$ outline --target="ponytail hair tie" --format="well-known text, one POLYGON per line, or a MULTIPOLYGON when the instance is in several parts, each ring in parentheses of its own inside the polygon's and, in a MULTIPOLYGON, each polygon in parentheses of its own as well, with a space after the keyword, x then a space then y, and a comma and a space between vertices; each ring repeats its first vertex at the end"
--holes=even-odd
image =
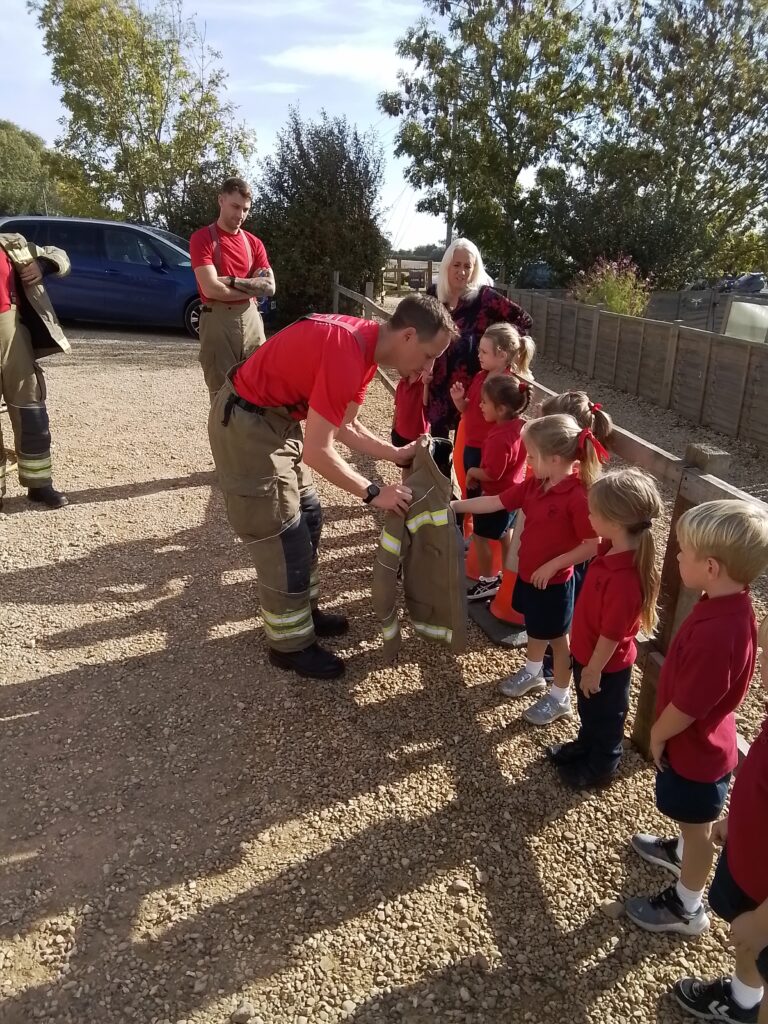
POLYGON ((593 413, 602 409, 601 403, 595 403, 589 402, 588 407, 590 412, 593 413))
POLYGON ((637 534, 645 531, 651 529, 652 525, 652 521, 647 519, 638 522, 628 529, 631 534, 637 534))
POLYGON ((524 380, 519 379, 518 388, 521 393, 527 393, 530 389, 529 383, 524 380))
POLYGON ((579 455, 583 455, 585 451, 587 440, 591 443, 599 462, 603 463, 608 461, 610 457, 608 452, 602 444, 597 439, 589 428, 583 428, 578 437, 578 451, 579 455))

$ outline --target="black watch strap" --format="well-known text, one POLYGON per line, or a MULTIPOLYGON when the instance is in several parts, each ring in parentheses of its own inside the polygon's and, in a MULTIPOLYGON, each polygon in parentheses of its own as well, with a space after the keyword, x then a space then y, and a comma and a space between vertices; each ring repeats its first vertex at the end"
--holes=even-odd
POLYGON ((370 504, 380 493, 381 487, 375 483, 371 483, 367 486, 366 495, 363 499, 364 504, 370 504))

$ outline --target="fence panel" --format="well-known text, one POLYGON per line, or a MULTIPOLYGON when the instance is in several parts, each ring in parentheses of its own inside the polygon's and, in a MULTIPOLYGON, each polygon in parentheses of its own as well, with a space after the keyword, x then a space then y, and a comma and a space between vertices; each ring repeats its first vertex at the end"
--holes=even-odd
POLYGON ((576 370, 585 374, 589 373, 590 352, 596 319, 599 315, 599 310, 580 304, 577 309, 576 336, 572 366, 576 370))
POLYGON ((595 363, 595 378, 611 385, 614 379, 618 349, 618 332, 621 318, 613 314, 601 313, 599 317, 597 343, 597 349, 595 363))
POLYGON ((712 343, 707 382, 701 419, 702 424, 734 437, 738 435, 742 408, 749 369, 749 360, 750 348, 747 343, 723 337, 712 343))
POLYGON ((739 432, 740 437, 768 450, 768 345, 752 344, 750 348, 750 355, 744 401, 739 432))
POLYGON ((629 393, 635 393, 639 376, 640 362, 643 344, 644 322, 638 318, 621 317, 619 325, 619 349, 614 380, 614 385, 618 388, 629 393))
POLYGON ((539 352, 543 355, 546 351, 548 356, 546 333, 548 318, 548 301, 546 297, 535 293, 527 301, 527 305, 520 303, 530 314, 533 320, 532 334, 539 352))
POLYGON ((654 404, 662 404, 664 379, 667 355, 671 341, 671 331, 669 325, 655 321, 646 321, 645 325, 638 380, 637 394, 642 398, 654 404))
POLYGON ((545 329, 545 350, 547 357, 557 361, 560 335, 560 325, 562 312, 564 304, 557 302, 550 302, 547 306, 545 329))
POLYGON ((561 305, 560 334, 557 352, 557 361, 562 365, 569 367, 573 366, 577 324, 578 308, 576 304, 569 303, 561 305))
POLYGON ((686 327, 680 327, 676 362, 674 372, 670 408, 680 415, 699 424, 705 392, 708 372, 709 352, 711 345, 710 336, 686 327))

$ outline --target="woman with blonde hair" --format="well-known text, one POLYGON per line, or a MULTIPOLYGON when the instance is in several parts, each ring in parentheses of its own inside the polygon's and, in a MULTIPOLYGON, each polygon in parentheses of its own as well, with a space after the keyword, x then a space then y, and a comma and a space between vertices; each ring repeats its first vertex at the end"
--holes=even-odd
POLYGON ((492 279, 486 272, 481 255, 476 245, 467 238, 456 238, 447 248, 441 261, 437 282, 427 289, 428 293, 436 296, 450 311, 459 336, 444 354, 436 360, 429 386, 427 416, 433 436, 446 437, 458 425, 458 413, 450 395, 451 386, 459 381, 466 389, 480 368, 478 356, 479 341, 490 325, 503 322, 512 324, 523 337, 530 333, 532 319, 527 312, 492 287, 492 279))

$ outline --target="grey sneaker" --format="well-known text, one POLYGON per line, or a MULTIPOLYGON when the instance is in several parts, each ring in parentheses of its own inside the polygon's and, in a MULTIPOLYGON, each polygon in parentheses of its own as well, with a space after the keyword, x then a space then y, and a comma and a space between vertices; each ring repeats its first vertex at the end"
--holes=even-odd
POLYGON ((501 585, 501 576, 488 577, 482 577, 467 589, 467 600, 472 601, 487 600, 494 596, 499 590, 501 585))
POLYGON ((539 692, 546 689, 546 684, 542 671, 535 676, 523 668, 513 675, 502 680, 499 687, 501 693, 508 697, 520 697, 530 692, 539 692))
POLYGON ((665 839, 649 834, 635 834, 630 841, 630 845, 639 856, 650 863, 664 868, 671 872, 676 878, 680 878, 681 862, 677 854, 677 839, 665 839))
POLYGON ((544 726, 552 723, 560 718, 572 716, 571 702, 569 698, 562 702, 558 701, 551 693, 547 693, 523 712, 523 718, 529 723, 539 726, 544 726))
POLYGON ((693 914, 686 912, 673 884, 654 897, 636 897, 625 901, 625 910, 628 918, 645 930, 652 932, 666 932, 698 937, 709 928, 710 922, 702 904, 693 914))

